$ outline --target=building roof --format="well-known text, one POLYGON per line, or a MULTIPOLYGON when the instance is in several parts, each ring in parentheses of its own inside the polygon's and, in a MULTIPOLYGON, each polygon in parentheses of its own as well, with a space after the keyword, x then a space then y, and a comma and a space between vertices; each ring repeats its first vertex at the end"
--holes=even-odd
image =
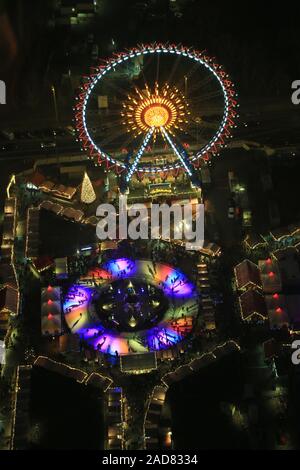
POLYGON ((15 198, 6 198, 5 203, 4 209, 4 213, 5 215, 9 215, 14 216, 16 211, 17 199, 15 198))
POLYGON ((207 353, 209 354, 205 354, 199 358, 198 358, 191 362, 190 366, 193 371, 197 371, 209 365, 214 362, 215 362, 216 358, 213 353, 207 353))
POLYGON ((0 311, 0 339, 1 341, 5 341, 9 327, 9 313, 5 311, 0 311))
POLYGON ((55 258, 55 273, 57 278, 59 279, 63 279, 68 277, 68 258, 66 257, 62 258, 55 258))
POLYGON ((16 273, 12 264, 13 263, 6 263, 4 262, 0 264, 0 275, 1 283, 14 289, 18 289, 18 281, 16 277, 16 273))
POLYGON ((30 425, 30 418, 29 413, 30 409, 31 383, 31 374, 32 366, 18 366, 17 371, 14 399, 15 401, 12 414, 12 424, 13 422, 11 441, 11 448, 14 450, 23 450, 27 448, 28 444, 28 433, 30 425))
POLYGON ((86 385, 90 385, 102 390, 105 390, 105 392, 108 388, 113 382, 110 378, 104 376, 98 373, 92 373, 88 378, 86 381, 86 385))
POLYGON ((50 211, 57 215, 59 215, 63 210, 63 206, 57 203, 51 202, 53 201, 45 200, 47 201, 43 201, 40 205, 40 208, 43 209, 50 211))
POLYGON ((262 285, 260 274, 260 271, 257 265, 248 260, 245 260, 237 266, 236 265, 235 271, 236 283, 238 290, 244 290, 248 288, 255 287, 261 287, 262 285))
POLYGON ((75 222, 79 222, 83 219, 84 215, 84 214, 82 211, 74 209, 70 207, 66 208, 65 208, 62 213, 63 216, 70 220, 74 220, 75 222))
POLYGON ((212 257, 216 257, 220 255, 221 253, 221 247, 218 245, 214 243, 210 243, 209 241, 204 241, 204 243, 202 249, 201 247, 199 251, 204 254, 212 257))
POLYGON ((4 318, 4 314, 8 314, 17 315, 19 311, 19 292, 17 288, 14 288, 10 286, 7 286, 0 290, 1 295, 0 302, 1 302, 0 309, 0 315, 3 315, 3 319, 4 318))
POLYGON ((277 294, 269 295, 265 296, 266 306, 267 304, 268 316, 269 320, 270 328, 275 329, 279 329, 285 326, 289 326, 289 318, 287 306, 286 301, 286 296, 277 294))
POLYGON ((3 240, 7 241, 8 240, 14 240, 15 236, 15 218, 12 216, 5 215, 4 217, 3 226, 3 240))
POLYGON ((260 274, 262 282, 262 286, 263 290, 266 294, 271 294, 280 293, 282 290, 282 282, 281 275, 279 267, 277 260, 273 258, 268 259, 259 261, 260 274))
POLYGON ((35 366, 41 367, 47 370, 52 372, 57 373, 71 379, 75 380, 80 383, 83 383, 88 376, 87 373, 79 369, 73 368, 65 364, 57 362, 47 357, 39 356, 34 363, 34 367, 35 366))
POLYGON ((114 250, 116 250, 118 247, 118 241, 110 240, 105 241, 101 242, 100 247, 101 251, 114 250))
POLYGON ((13 241, 15 237, 16 227, 16 219, 17 203, 17 199, 15 198, 7 198, 5 201, 4 211, 3 230, 3 237, 2 237, 4 241, 13 241))
POLYGON ((40 272, 44 271, 52 266, 53 266, 54 262, 53 258, 46 255, 38 257, 34 262, 34 265, 37 271, 40 272))
POLYGON ((51 192, 55 186, 55 183, 51 182, 53 181, 45 180, 47 181, 43 181, 41 185, 40 183, 39 189, 43 191, 44 192, 51 192))
POLYGON ((241 295, 239 299, 242 318, 243 320, 248 321, 259 318, 263 320, 267 319, 267 309, 265 299, 262 294, 255 290, 249 290, 241 295))
POLYGON ((52 193, 55 195, 56 195, 65 199, 71 200, 74 197, 77 190, 77 188, 71 187, 67 187, 63 185, 57 185, 52 189, 52 193))
POLYGON ((93 216, 86 218, 84 221, 85 224, 90 225, 96 227, 99 221, 99 220, 96 216, 93 216))
POLYGON ((34 186, 39 187, 40 187, 45 180, 45 176, 38 171, 35 171, 34 173, 29 176, 28 175, 27 182, 28 182, 33 184, 34 186))
POLYGON ((266 245, 266 242, 261 235, 253 233, 250 234, 249 233, 245 239, 245 244, 252 250, 254 250, 262 246, 266 245))
POLYGON ((140 353, 134 354, 124 355, 120 357, 120 364, 122 372, 127 373, 142 373, 146 371, 151 371, 157 369, 157 359, 156 352, 151 352, 147 353, 140 353))
POLYGON ((39 252, 39 218, 40 214, 39 208, 29 208, 27 214, 27 227, 26 246, 25 253, 26 257, 30 258, 37 257, 39 252))
POLYGON ((151 403, 152 401, 156 404, 160 403, 159 404, 163 405, 165 402, 167 390, 167 388, 162 386, 156 386, 153 391, 152 394, 151 399, 151 403))
POLYGON ((14 247, 12 243, 8 243, 6 244, 1 246, 1 256, 2 262, 7 262, 11 261, 12 258, 14 253, 14 247))
POLYGON ((291 235, 294 236, 300 236, 300 222, 289 226, 288 228, 290 232, 291 235))
POLYGON ((49 287, 41 289, 41 330, 43 336, 56 336, 62 334, 62 318, 61 295, 61 287, 49 287))
POLYGON ((61 294, 61 290, 60 287, 56 287, 48 286, 47 288, 43 288, 41 294, 41 296, 42 302, 46 302, 50 300, 53 301, 60 301, 61 294))

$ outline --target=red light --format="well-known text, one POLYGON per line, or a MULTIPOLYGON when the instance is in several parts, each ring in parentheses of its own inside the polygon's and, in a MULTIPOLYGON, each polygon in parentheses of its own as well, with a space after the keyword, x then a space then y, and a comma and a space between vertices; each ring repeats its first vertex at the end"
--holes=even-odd
POLYGON ((267 259, 266 263, 269 265, 273 264, 272 263, 272 259, 268 258, 270 259, 267 259))
POLYGON ((53 320, 53 315, 50 313, 49 313, 47 318, 48 318, 49 321, 53 320))
POLYGON ((270 278, 272 278, 276 275, 275 274, 274 272, 270 272, 269 275, 270 278))
POLYGON ((274 294, 273 299, 278 300, 279 298, 279 294, 274 294))
POLYGON ((276 313, 281 314, 283 312, 282 308, 278 308, 276 311, 276 313))
POLYGON ((48 305, 51 305, 53 303, 52 300, 48 300, 47 304, 48 302, 48 305))
POLYGON ((48 292, 51 292, 52 291, 52 287, 49 285, 47 289, 48 292))

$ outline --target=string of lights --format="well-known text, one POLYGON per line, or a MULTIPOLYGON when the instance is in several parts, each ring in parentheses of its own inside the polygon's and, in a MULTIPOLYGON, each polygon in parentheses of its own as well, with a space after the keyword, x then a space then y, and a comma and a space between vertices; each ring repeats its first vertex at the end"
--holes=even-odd
POLYGON ((182 154, 181 154, 176 146, 167 132, 164 128, 165 127, 161 127, 161 131, 163 135, 171 147, 174 152, 182 163, 182 164, 184 167, 189 176, 192 176, 192 172, 190 168, 188 163, 185 160, 182 154))
MULTIPOLYGON (((235 126, 235 119, 237 115, 237 95, 232 82, 222 66, 204 52, 181 46, 171 45, 152 44, 148 45, 142 45, 123 53, 116 54, 103 64, 93 68, 91 74, 83 78, 84 82, 77 97, 77 101, 74 109, 77 135, 83 149, 97 166, 104 163, 108 169, 114 169, 118 174, 126 171, 126 164, 114 154, 103 150, 91 135, 87 118, 91 96, 95 91, 95 87, 114 70, 133 59, 141 60, 148 55, 168 56, 181 57, 195 63, 204 69, 215 79, 223 97, 223 111, 219 126, 210 140, 199 149, 195 150, 189 158, 192 165, 197 166, 200 159, 209 160, 214 155, 218 155, 220 148, 224 148, 226 139, 230 138, 232 130, 235 126)), ((185 104, 186 100, 179 91, 173 90, 166 84, 161 89, 156 85, 153 92, 146 88, 146 92, 137 91, 134 97, 128 97, 129 106, 125 112, 120 110, 120 117, 126 122, 133 137, 153 125, 157 128, 162 125, 168 128, 168 132, 172 133, 189 121, 188 117, 189 113, 185 104)), ((172 172, 182 169, 182 158, 170 163, 152 165, 144 165, 137 163, 136 171, 147 174, 155 174, 163 172, 172 172)))
POLYGON ((128 182, 131 178, 136 169, 139 162, 141 158, 144 153, 147 146, 154 132, 154 127, 152 127, 148 132, 146 135, 140 148, 138 151, 133 163, 129 169, 128 173, 126 177, 126 181, 128 182))

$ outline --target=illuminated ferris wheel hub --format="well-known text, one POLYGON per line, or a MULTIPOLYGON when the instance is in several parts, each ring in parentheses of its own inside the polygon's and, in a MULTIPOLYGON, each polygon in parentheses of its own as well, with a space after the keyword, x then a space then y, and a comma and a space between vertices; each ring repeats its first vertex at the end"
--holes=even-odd
POLYGON ((195 183, 198 177, 197 169, 220 152, 232 134, 238 107, 234 86, 228 75, 217 61, 203 52, 181 46, 154 44, 139 46, 114 56, 93 69, 91 74, 85 78, 77 99, 75 110, 76 127, 82 148, 97 165, 105 164, 107 169, 114 169, 128 183, 135 174, 142 178, 147 175, 177 175, 184 170, 195 183), (96 107, 100 97, 105 104, 103 110, 96 107))
POLYGON ((142 120, 146 126, 150 128, 152 127, 159 128, 163 126, 167 126, 170 121, 171 114, 170 112, 170 108, 164 104, 156 103, 154 103, 148 106, 142 114, 142 120))
POLYGON ((129 132, 136 134, 140 134, 144 132, 148 132, 151 128, 156 132, 160 131, 162 127, 167 130, 178 129, 185 123, 188 123, 187 117, 189 113, 188 108, 188 104, 182 93, 175 87, 171 88, 168 84, 165 84, 160 91, 158 83, 156 83, 153 94, 147 86, 144 92, 136 88, 134 94, 128 96, 127 102, 123 103, 124 110, 122 114, 124 120, 123 122, 129 132))

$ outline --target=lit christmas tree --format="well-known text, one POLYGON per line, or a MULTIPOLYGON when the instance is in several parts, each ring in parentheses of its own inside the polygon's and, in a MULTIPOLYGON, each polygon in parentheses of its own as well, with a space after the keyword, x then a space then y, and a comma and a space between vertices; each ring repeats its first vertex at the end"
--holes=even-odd
POLYGON ((83 179, 81 190, 81 202, 85 203, 86 204, 92 204, 96 199, 96 195, 93 186, 89 177, 87 173, 85 172, 83 179))

